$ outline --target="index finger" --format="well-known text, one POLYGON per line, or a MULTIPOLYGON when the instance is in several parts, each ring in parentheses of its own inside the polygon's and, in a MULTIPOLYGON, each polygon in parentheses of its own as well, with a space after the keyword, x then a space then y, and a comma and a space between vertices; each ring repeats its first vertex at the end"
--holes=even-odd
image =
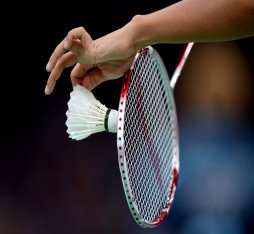
POLYGON ((48 95, 52 92, 55 86, 56 82, 59 78, 61 76, 62 72, 65 68, 73 66, 77 62, 77 58, 76 54, 72 53, 73 52, 69 52, 65 54, 59 59, 58 59, 54 67, 51 72, 46 85, 44 92, 48 95))
POLYGON ((49 72, 51 72, 54 68, 56 64, 60 57, 61 58, 66 52, 66 48, 65 50, 64 45, 65 39, 60 43, 59 43, 51 55, 49 60, 46 66, 46 70, 49 72))
POLYGON ((90 36, 83 27, 79 27, 69 31, 67 35, 63 40, 62 42, 58 44, 51 56, 48 63, 47 62, 46 69, 49 73, 50 72, 53 70, 57 62, 64 54, 65 53, 72 48, 72 46, 74 50, 76 48, 72 45, 79 40, 82 46, 86 47, 88 45, 92 42, 92 38, 90 36))
POLYGON ((85 29, 83 27, 79 27, 74 29, 73 29, 69 31, 64 41, 64 48, 67 50, 71 48, 72 46, 73 41, 78 40, 82 42, 83 47, 85 47, 92 42, 92 39, 85 29))

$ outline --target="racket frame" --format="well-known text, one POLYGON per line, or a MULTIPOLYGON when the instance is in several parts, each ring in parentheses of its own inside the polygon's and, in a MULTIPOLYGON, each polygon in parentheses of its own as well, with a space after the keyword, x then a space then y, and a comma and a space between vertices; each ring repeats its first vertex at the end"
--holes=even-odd
POLYGON ((117 135, 117 139, 118 159, 122 182, 124 190, 128 205, 132 215, 135 220, 141 227, 146 228, 152 228, 157 226, 161 224, 166 218, 173 203, 174 198, 177 184, 178 180, 179 168, 179 142, 178 125, 177 120, 176 111, 174 111, 175 137, 176 144, 173 148, 173 167, 171 176, 171 180, 169 186, 169 191, 167 196, 167 200, 164 207, 159 216, 155 219, 151 221, 144 220, 140 215, 138 210, 132 190, 130 186, 130 182, 126 165, 127 165, 126 157, 124 147, 125 147, 124 142, 124 130, 125 108, 127 98, 128 94, 128 88, 131 80, 133 69, 137 59, 144 53, 148 53, 152 54, 156 61, 159 66, 164 78, 163 81, 170 99, 175 109, 175 105, 174 101, 173 92, 168 76, 167 71, 161 58, 156 50, 153 47, 149 46, 140 50, 136 55, 133 63, 131 67, 129 72, 125 75, 122 86, 119 103, 119 107, 118 111, 119 113, 118 120, 117 135))

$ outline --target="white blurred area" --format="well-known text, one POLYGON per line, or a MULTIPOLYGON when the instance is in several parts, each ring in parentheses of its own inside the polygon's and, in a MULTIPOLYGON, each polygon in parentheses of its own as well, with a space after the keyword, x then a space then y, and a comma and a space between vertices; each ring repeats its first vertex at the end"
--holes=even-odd
POLYGON ((222 43, 210 43, 194 45, 182 74, 176 86, 175 91, 179 122, 180 142, 180 157, 181 163, 179 184, 173 211, 169 216, 175 216, 172 221, 168 217, 169 222, 179 222, 177 228, 179 234, 211 234, 240 234, 253 233, 252 217, 254 205, 254 154, 253 101, 253 76, 250 63, 236 42, 224 42, 222 43))

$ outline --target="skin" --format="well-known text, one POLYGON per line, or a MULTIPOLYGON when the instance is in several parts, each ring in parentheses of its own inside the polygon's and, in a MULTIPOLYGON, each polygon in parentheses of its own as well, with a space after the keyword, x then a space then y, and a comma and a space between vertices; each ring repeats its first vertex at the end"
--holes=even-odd
POLYGON ((177 3, 155 12, 145 15, 135 15, 132 20, 121 28, 95 40, 93 40, 87 31, 82 27, 78 27, 68 32, 67 36, 59 43, 53 52, 45 69, 50 73, 45 90, 45 94, 50 95, 54 89, 56 83, 65 68, 74 66, 70 74, 72 86, 79 84, 84 86, 90 90, 105 81, 119 78, 125 74, 129 69, 138 50, 146 46, 163 43, 213 42, 234 40, 254 36, 254 0, 182 0, 177 3))

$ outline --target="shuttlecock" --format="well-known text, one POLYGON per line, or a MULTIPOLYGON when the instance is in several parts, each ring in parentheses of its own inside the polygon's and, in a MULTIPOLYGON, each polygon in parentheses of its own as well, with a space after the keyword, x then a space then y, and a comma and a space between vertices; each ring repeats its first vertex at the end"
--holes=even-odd
POLYGON ((118 111, 108 108, 95 98, 92 92, 84 87, 80 85, 76 85, 73 90, 70 94, 70 99, 67 104, 68 105, 68 109, 66 113, 67 119, 66 123, 68 136, 75 140, 81 140, 88 137, 92 134, 104 131, 115 133, 117 131, 117 127, 118 111))

